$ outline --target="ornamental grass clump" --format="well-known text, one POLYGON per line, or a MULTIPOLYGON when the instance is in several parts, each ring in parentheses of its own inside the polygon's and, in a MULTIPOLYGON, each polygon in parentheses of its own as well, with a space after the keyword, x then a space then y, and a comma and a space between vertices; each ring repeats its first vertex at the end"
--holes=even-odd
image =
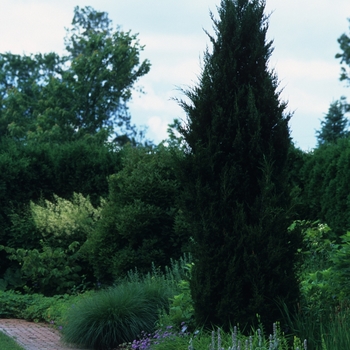
POLYGON ((90 298, 86 298, 70 309, 67 314, 66 323, 62 330, 63 340, 68 343, 72 343, 79 346, 97 349, 106 349, 116 347, 120 344, 131 342, 142 332, 153 332, 158 316, 160 309, 165 308, 168 298, 168 288, 163 288, 159 283, 157 286, 150 284, 125 282, 115 287, 98 292, 90 298))

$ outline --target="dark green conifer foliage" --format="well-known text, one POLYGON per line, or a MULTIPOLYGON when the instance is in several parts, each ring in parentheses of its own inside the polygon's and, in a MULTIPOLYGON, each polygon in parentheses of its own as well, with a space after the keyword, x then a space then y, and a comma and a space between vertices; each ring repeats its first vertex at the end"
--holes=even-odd
POLYGON ((344 113, 346 110, 345 98, 343 98, 339 101, 336 101, 331 104, 325 118, 321 123, 321 130, 316 132, 317 136, 318 143, 319 147, 320 145, 332 142, 334 143, 337 139, 347 137, 349 134, 347 127, 349 123, 348 119, 345 117, 344 113))
POLYGON ((274 73, 269 71, 267 66, 272 50, 272 43, 266 41, 267 19, 264 13, 264 0, 222 0, 218 20, 212 15, 216 37, 209 36, 213 46, 212 52, 206 51, 204 57, 204 67, 197 86, 185 92, 188 101, 178 101, 187 114, 187 123, 180 131, 187 145, 187 154, 180 162, 180 177, 184 190, 182 198, 183 211, 194 241, 193 253, 195 261, 191 286, 197 323, 204 325, 216 324, 228 328, 230 324, 253 324, 256 320, 256 314, 260 314, 263 323, 270 326, 280 315, 274 299, 280 298, 289 305, 298 299, 298 286, 294 273, 295 253, 299 238, 287 232, 289 222, 287 215, 290 204, 290 197, 287 185, 287 154, 291 143, 288 125, 290 116, 283 114, 287 104, 279 101, 278 82, 274 73))
POLYGON ((343 235, 350 230, 350 203, 349 199, 350 187, 350 142, 348 138, 341 138, 335 142, 320 146, 308 155, 307 159, 300 171, 304 187, 302 194, 302 201, 306 209, 304 218, 311 220, 320 220, 327 223, 337 237, 343 235))

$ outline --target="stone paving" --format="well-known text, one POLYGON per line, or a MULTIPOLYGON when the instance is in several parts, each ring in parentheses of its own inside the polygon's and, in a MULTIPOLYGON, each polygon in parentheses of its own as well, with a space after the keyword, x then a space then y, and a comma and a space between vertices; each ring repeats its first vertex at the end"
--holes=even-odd
MULTIPOLYGON (((57 330, 43 323, 36 323, 15 319, 0 319, 0 331, 11 337, 26 350, 70 350, 77 349, 64 344, 60 340, 60 334, 57 330)), ((6 350, 5 348, 0 350, 6 350)))

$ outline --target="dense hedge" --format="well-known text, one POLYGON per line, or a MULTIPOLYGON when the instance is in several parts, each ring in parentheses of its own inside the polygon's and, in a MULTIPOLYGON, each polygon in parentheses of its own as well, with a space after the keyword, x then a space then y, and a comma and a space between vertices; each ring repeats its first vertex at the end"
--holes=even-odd
MULTIPOLYGON (((41 247, 40 240, 42 236, 37 230, 28 211, 30 201, 37 202, 42 199, 54 200, 54 194, 64 198, 71 198, 74 191, 89 196, 94 205, 98 204, 100 196, 106 197, 108 193, 108 186, 107 177, 120 170, 120 159, 119 152, 96 138, 88 136, 79 140, 60 144, 51 143, 20 142, 4 137, 0 140, 0 244, 15 248, 32 249, 41 247)), ((0 251, 0 276, 2 276, 9 267, 13 265, 7 258, 7 253, 0 251)))

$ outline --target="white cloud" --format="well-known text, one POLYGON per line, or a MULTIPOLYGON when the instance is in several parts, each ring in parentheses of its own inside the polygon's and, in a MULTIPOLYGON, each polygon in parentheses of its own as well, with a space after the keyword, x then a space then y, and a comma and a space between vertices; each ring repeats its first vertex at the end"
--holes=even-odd
POLYGON ((168 125, 169 123, 165 121, 163 117, 157 116, 152 116, 147 120, 148 131, 147 133, 151 139, 163 140, 167 138, 168 137, 167 133, 168 125))
POLYGON ((17 54, 22 54, 23 52, 27 54, 40 52, 59 51, 63 51, 64 46, 63 41, 65 34, 64 26, 68 26, 72 16, 72 12, 52 2, 40 1, 12 1, 2 0, 0 4, 0 30, 2 34, 0 45, 0 52, 10 51, 17 54))
POLYGON ((163 62, 154 66, 148 77, 152 82, 157 83, 168 82, 168 85, 173 89, 179 86, 188 85, 192 85, 197 82, 197 79, 200 73, 200 64, 199 60, 191 59, 193 60, 185 60, 178 62, 171 62, 173 61, 163 62))
POLYGON ((336 79, 339 74, 339 67, 336 62, 332 63, 322 60, 314 60, 310 61, 306 60, 289 59, 285 59, 277 63, 276 68, 279 77, 288 77, 288 79, 296 80, 301 79, 310 79, 314 81, 322 81, 330 79, 336 79))
POLYGON ((200 37, 196 35, 186 35, 159 33, 150 33, 146 34, 140 34, 140 38, 148 51, 153 51, 165 53, 170 53, 177 56, 182 54, 183 55, 187 52, 192 52, 195 50, 199 51, 203 49, 202 42, 205 37, 205 33, 200 37))

